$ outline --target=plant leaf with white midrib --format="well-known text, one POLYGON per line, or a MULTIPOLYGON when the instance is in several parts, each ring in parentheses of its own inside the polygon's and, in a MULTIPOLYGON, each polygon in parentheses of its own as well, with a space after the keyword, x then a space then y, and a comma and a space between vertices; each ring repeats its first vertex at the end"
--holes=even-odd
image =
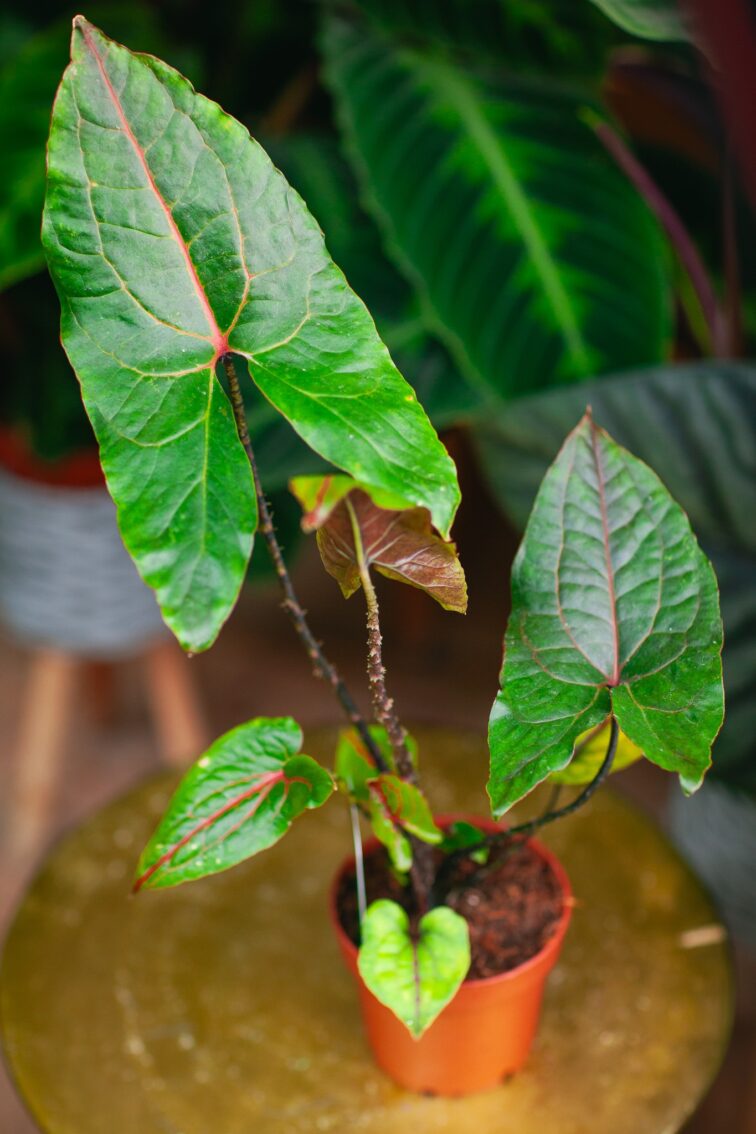
POLYGON ((584 99, 550 85, 487 81, 436 53, 394 48, 390 40, 365 26, 331 19, 323 36, 328 78, 366 201, 383 229, 389 252, 420 292, 432 330, 446 343, 469 380, 506 398, 550 385, 584 379, 615 366, 655 361, 664 355, 670 330, 670 303, 661 233, 646 207, 580 118, 584 99))

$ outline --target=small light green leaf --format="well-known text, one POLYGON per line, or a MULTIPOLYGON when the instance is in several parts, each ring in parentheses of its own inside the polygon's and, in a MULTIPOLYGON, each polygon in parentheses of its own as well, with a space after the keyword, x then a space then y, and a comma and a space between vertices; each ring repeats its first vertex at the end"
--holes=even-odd
MULTIPOLYGON (((349 729, 340 733, 335 762, 335 777, 353 800, 360 804, 366 813, 375 836, 386 849, 395 869, 401 873, 406 873, 412 865, 411 845, 405 831, 429 843, 439 843, 443 834, 435 825, 429 805, 419 789, 402 781, 397 775, 378 774, 373 761, 355 730, 349 729)), ((370 731, 388 765, 394 768, 394 757, 385 729, 381 726, 371 726, 370 731)), ((407 735, 407 747, 414 764, 418 763, 416 740, 407 735)))
POLYGON ((447 907, 436 907, 420 920, 416 937, 411 934, 408 915, 397 903, 380 899, 369 906, 362 924, 362 943, 358 957, 359 971, 368 989, 402 1021, 415 1038, 419 1038, 456 994, 468 971, 470 963, 469 931, 465 919, 447 907))
POLYGON ((174 70, 152 56, 133 55, 77 15, 74 24, 71 60, 56 97, 49 142, 43 242, 62 308, 62 338, 80 380, 125 542, 146 582, 155 589, 166 620, 186 648, 198 650, 210 645, 234 604, 247 566, 257 519, 253 484, 227 399, 215 377, 216 366, 229 352, 246 358, 255 384, 313 450, 360 480, 430 510, 439 529, 447 535, 460 497, 454 466, 414 394, 394 366, 369 315, 327 253, 318 225, 248 132, 174 70))
MULTIPOLYGON (((354 728, 339 731, 335 762, 335 777, 342 782, 350 794, 359 801, 367 801, 366 783, 378 774, 372 759, 361 738, 354 728)), ((378 725, 369 725, 369 731, 388 767, 395 771, 394 754, 385 727, 378 725)), ((418 759, 417 742, 413 736, 406 734, 406 746, 414 767, 417 767, 418 759)))
POLYGON ((382 774, 367 784, 371 797, 379 807, 386 809, 391 817, 406 831, 427 843, 437 844, 442 841, 443 833, 436 825, 428 802, 420 789, 392 774, 382 774))
POLYGON ((491 775, 488 788, 495 814, 500 815, 538 783, 570 762, 578 736, 602 722, 612 711, 623 733, 654 763, 679 775, 684 791, 696 790, 710 764, 710 749, 723 720, 722 631, 715 575, 692 533, 688 519, 652 471, 597 428, 588 412, 566 441, 541 485, 512 574, 512 610, 506 636, 500 687, 490 718, 491 775))
POLYGON ((292 718, 257 718, 222 735, 195 764, 181 782, 159 826, 143 852, 138 865, 135 889, 169 887, 217 873, 237 864, 278 841, 301 812, 322 805, 334 789, 330 774, 310 757, 297 754, 302 742, 302 731, 292 718))
MULTIPOLYGON (((552 774, 549 778, 552 783, 568 786, 577 786, 587 784, 596 776, 606 756, 610 732, 609 721, 578 737, 571 762, 561 771, 552 774)), ((643 757, 643 751, 620 731, 615 755, 612 764, 612 772, 619 772, 643 757)))
MULTIPOLYGON (((484 840, 485 834, 479 828, 465 821, 453 821, 445 830, 441 848, 445 854, 451 854, 457 851, 478 845, 484 840)), ((489 858, 489 847, 482 847, 470 855, 474 862, 484 864, 489 858)))

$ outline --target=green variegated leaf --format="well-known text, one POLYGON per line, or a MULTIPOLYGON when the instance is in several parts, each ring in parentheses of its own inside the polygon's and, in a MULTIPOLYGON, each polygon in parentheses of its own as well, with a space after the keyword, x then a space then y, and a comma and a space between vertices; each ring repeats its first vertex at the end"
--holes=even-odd
POLYGON ((578 737, 613 713, 622 731, 651 761, 679 775, 684 791, 697 789, 710 763, 710 748, 723 720, 721 660, 722 634, 716 580, 710 564, 698 546, 687 519, 653 472, 598 429, 588 413, 567 439, 541 485, 512 574, 512 611, 507 631, 500 689, 490 720, 491 775, 488 790, 497 816, 549 775, 569 764, 578 737))
POLYGON ((443 836, 442 831, 436 826, 429 804, 420 789, 414 785, 402 780, 395 774, 381 774, 367 785, 371 798, 380 810, 386 810, 393 820, 405 830, 425 842, 432 844, 441 843, 443 836))
POLYGON ((447 907, 437 907, 420 919, 417 934, 411 934, 408 916, 399 904, 380 899, 369 906, 362 923, 362 942, 358 957, 359 971, 368 989, 399 1018, 417 1039, 426 1030, 455 995, 466 976, 470 963, 469 931, 465 919, 447 907))
POLYGON ((221 736, 187 773, 176 792, 160 824, 139 859, 135 889, 169 887, 217 873, 239 863, 277 842, 303 810, 319 807, 334 790, 330 775, 312 758, 298 754, 302 741, 301 729, 291 718, 257 718, 221 736))
POLYGON ((383 229, 388 251, 419 291, 428 326, 446 344, 466 377, 486 392, 508 397, 551 385, 579 380, 618 366, 661 359, 670 336, 670 301, 662 236, 649 211, 582 120, 585 100, 550 84, 487 80, 436 52, 399 47, 366 24, 331 19, 323 37, 327 75, 367 204, 383 229))
POLYGON ((151 56, 134 56, 78 16, 73 24, 72 59, 56 98, 48 151, 48 185, 43 228, 45 251, 61 299, 63 340, 82 387, 126 543, 146 581, 155 588, 165 617, 186 647, 199 650, 209 645, 234 603, 249 556, 256 521, 253 485, 227 400, 214 374, 219 360, 231 352, 247 358, 256 386, 317 453, 361 480, 429 509, 441 531, 448 532, 459 499, 454 467, 411 390, 394 367, 367 312, 327 254, 318 225, 243 126, 196 92, 181 75, 151 56))

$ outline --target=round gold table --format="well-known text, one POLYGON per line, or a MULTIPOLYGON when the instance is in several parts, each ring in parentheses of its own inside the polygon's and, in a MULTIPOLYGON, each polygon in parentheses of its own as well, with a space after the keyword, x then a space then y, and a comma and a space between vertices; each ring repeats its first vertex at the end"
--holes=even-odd
MULTIPOLYGON (((355 991, 339 960, 326 914, 326 888, 338 861, 349 849, 347 815, 338 801, 299 819, 281 844, 241 867, 189 887, 128 897, 135 858, 166 802, 174 780, 167 775, 115 802, 61 842, 28 892, 9 934, 0 971, 0 1016, 6 1055, 20 1091, 45 1134, 294 1134, 315 1132, 529 1134, 668 1134, 677 1131, 701 1098, 718 1068, 730 1031, 733 989, 728 953, 707 896, 658 831, 635 809, 605 789, 578 815, 550 828, 546 836, 569 870, 578 903, 560 964, 550 980, 540 1032, 527 1070, 494 1092, 459 1101, 416 1097, 398 1089, 372 1066, 360 1030, 355 991)), ((437 809, 484 811, 485 752, 481 740, 426 731, 420 734, 422 763, 429 792, 437 809)), ((314 735, 305 750, 328 760, 332 736, 314 735)))

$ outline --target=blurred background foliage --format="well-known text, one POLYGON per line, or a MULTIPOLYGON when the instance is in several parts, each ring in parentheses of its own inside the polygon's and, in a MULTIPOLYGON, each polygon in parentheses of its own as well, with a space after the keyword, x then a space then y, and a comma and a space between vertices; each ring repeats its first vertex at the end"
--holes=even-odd
MULTIPOLYGON (((561 439, 591 401, 598 420, 653 467, 685 507, 720 576, 725 617, 728 718, 716 750, 715 770, 724 780, 756 792, 756 696, 755 480, 756 366, 748 362, 756 337, 756 267, 753 220, 710 81, 705 45, 674 3, 655 0, 222 0, 145 0, 89 4, 86 16, 129 47, 158 53, 248 126, 303 196, 325 232, 330 251, 370 309, 395 359, 439 428, 465 430, 494 499, 516 524, 523 524, 538 481, 561 439), (631 177, 596 131, 603 122, 642 172, 631 177), (684 239, 701 257, 699 280, 689 270, 684 239)), ((43 460, 56 461, 92 442, 72 373, 59 346, 57 305, 39 244, 46 136, 54 90, 67 58, 72 5, 41 1, 0 16, 0 146, 5 158, 0 190, 0 418, 43 460)), ((318 467, 285 423, 250 392, 250 420, 269 492, 281 494, 290 476, 318 467)), ((297 512, 278 498, 279 517, 293 540, 297 512)))

